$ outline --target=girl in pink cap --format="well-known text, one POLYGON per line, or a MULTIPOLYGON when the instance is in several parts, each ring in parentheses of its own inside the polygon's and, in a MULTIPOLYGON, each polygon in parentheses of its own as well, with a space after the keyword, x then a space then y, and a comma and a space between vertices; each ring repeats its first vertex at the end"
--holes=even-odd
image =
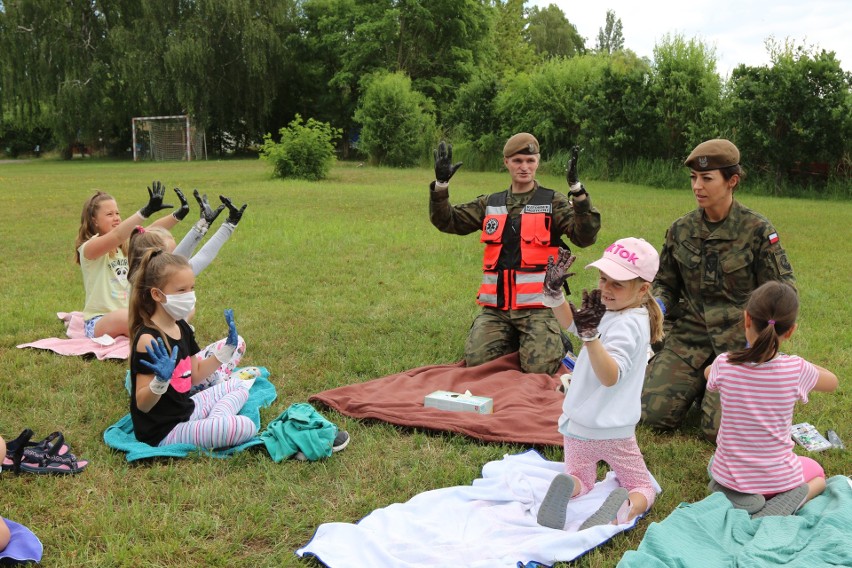
POLYGON ((656 490, 636 440, 635 429, 641 415, 641 392, 651 344, 662 337, 663 314, 649 291, 659 266, 659 256, 655 248, 643 239, 623 238, 610 245, 599 260, 586 266, 598 268, 600 275, 598 288, 590 292, 584 290, 581 309, 565 301, 562 288, 575 257, 561 249, 556 263, 551 256, 547 269, 544 286, 544 305, 551 307, 560 325, 581 338, 584 347, 577 358, 558 424, 559 431, 564 435, 565 474, 559 474, 553 481, 539 509, 537 519, 539 524, 560 530, 564 527, 568 500, 587 493, 595 486, 598 460, 606 462, 615 473, 621 486, 608 497, 600 508, 580 526, 580 530, 614 521, 625 523, 646 512, 655 500, 656 490))

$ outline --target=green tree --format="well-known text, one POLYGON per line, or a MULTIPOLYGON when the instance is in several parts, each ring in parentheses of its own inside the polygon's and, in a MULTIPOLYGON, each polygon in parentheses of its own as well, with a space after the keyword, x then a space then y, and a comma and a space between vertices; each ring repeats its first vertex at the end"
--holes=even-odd
POLYGON ((667 159, 680 159, 699 142, 720 134, 717 120, 720 105, 721 89, 721 80, 716 72, 715 50, 696 39, 686 40, 680 35, 667 35, 655 46, 651 80, 653 96, 653 104, 657 117, 657 127, 655 135, 657 147, 656 157, 667 159))
POLYGON ((570 57, 582 54, 586 51, 584 38, 580 36, 575 26, 569 22, 562 10, 556 4, 551 4, 544 8, 534 6, 529 12, 527 18, 526 37, 537 53, 545 59, 556 57, 570 57))
POLYGON ((583 131, 588 141, 588 149, 595 155, 609 160, 611 166, 631 160, 653 156, 658 142, 654 135, 656 131, 656 118, 650 82, 651 66, 647 60, 638 57, 628 49, 609 56, 598 55, 604 62, 600 75, 596 77, 588 95, 584 97, 582 107, 583 131))
POLYGON ((309 102, 316 100, 321 108, 328 108, 334 113, 325 116, 351 133, 354 126, 352 119, 354 108, 364 89, 360 79, 378 71, 401 72, 410 78, 414 88, 433 100, 439 115, 449 109, 457 90, 476 69, 491 50, 488 39, 491 9, 485 0, 324 0, 305 0, 303 4, 302 32, 295 40, 304 69, 295 80, 304 82, 298 96, 309 102), (317 89, 318 84, 328 88, 317 89))
POLYGON ((608 10, 606 16, 605 28, 599 28, 596 47, 596 51, 607 54, 612 54, 624 48, 623 26, 620 18, 616 18, 614 10, 608 10))
POLYGON ((284 76, 297 65, 287 56, 282 39, 298 31, 295 16, 296 0, 269 1, 263 0, 113 0, 108 2, 37 0, 20 0, 7 5, 3 17, 7 31, 0 37, 4 92, 9 94, 16 116, 29 120, 46 114, 57 139, 68 145, 79 138, 85 142, 103 136, 125 139, 121 147, 127 146, 131 116, 147 114, 190 114, 212 133, 212 140, 233 140, 239 146, 260 138, 276 99, 278 82, 269 78, 284 76))
POLYGON ((429 101, 426 97, 412 88, 410 79, 401 73, 379 73, 368 79, 364 93, 355 114, 355 120, 363 126, 360 133, 359 147, 369 156, 371 163, 379 165, 402 166, 412 166, 427 156, 435 140, 436 129, 434 116, 431 114, 429 101))
POLYGON ((834 53, 789 43, 777 44, 770 40, 767 44, 773 66, 752 67, 741 65, 733 70, 729 83, 727 122, 736 133, 736 141, 742 152, 744 162, 756 171, 768 173, 778 185, 798 163, 822 162, 837 165, 849 156, 852 133, 852 73, 844 72, 834 53))
POLYGON ((70 157, 70 145, 77 140, 93 139, 99 131, 106 127, 107 108, 115 80, 105 62, 108 58, 103 17, 94 3, 84 0, 70 0, 60 3, 43 0, 20 0, 5 5, 2 14, 4 25, 0 41, 0 58, 2 62, 2 85, 4 102, 18 124, 32 125, 40 122, 50 127, 56 140, 65 147, 65 156, 70 157))
POLYGON ((497 115, 503 130, 501 134, 504 138, 516 132, 525 131, 532 133, 538 138, 545 158, 558 151, 566 151, 576 144, 585 143, 584 123, 595 118, 584 115, 583 102, 597 83, 606 65, 606 58, 588 55, 565 59, 554 59, 537 66, 528 73, 521 73, 511 79, 498 95, 496 102, 497 115))
POLYGON ((525 30, 527 23, 524 7, 526 0, 494 0, 494 14, 492 35, 494 50, 494 56, 491 66, 501 77, 513 74, 530 68, 530 66, 539 61, 534 49, 525 38, 525 30))

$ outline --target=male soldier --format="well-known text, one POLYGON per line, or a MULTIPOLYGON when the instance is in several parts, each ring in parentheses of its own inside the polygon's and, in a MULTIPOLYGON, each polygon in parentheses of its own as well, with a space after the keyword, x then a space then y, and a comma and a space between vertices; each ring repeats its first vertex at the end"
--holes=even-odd
POLYGON ((530 133, 519 133, 508 139, 503 149, 504 163, 511 177, 511 187, 498 193, 480 196, 472 202, 454 206, 449 203, 448 183, 462 162, 452 164, 452 146, 441 142, 435 152, 436 181, 430 184, 430 221, 442 232, 463 235, 482 230, 481 240, 485 245, 483 266, 484 274, 476 301, 484 307, 471 326, 465 347, 465 361, 468 366, 475 366, 518 350, 522 370, 526 372, 555 374, 565 353, 560 328, 551 310, 541 304, 543 280, 548 257, 558 258, 558 247, 568 248, 559 240, 565 234, 576 246, 585 247, 594 243, 600 227, 600 214, 592 207, 587 191, 579 181, 576 169, 578 148, 574 147, 567 175, 571 198, 540 186, 535 179, 540 157, 539 142, 530 133))
POLYGON ((702 415, 701 426, 704 436, 713 443, 720 423, 719 393, 705 392, 704 369, 721 353, 742 348, 745 342, 742 316, 749 294, 767 280, 782 280, 795 287, 793 271, 782 246, 777 232, 766 218, 738 203, 733 195, 744 172, 739 164, 740 152, 729 140, 715 139, 698 144, 684 163, 690 169, 691 185, 699 207, 674 222, 668 230, 660 257, 660 268, 656 276, 654 292, 665 313, 677 309, 678 313, 660 348, 648 365, 642 397, 642 421, 656 428, 671 429, 679 427, 693 402, 700 401, 702 415))

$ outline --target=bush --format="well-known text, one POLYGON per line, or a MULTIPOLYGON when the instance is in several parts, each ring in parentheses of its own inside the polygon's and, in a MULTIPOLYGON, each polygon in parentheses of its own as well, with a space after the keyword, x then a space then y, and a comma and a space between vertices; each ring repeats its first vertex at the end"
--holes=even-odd
POLYGON ((335 159, 334 142, 341 137, 343 131, 309 117, 305 124, 298 113, 288 126, 280 129, 281 140, 278 144, 272 140, 271 134, 265 134, 260 151, 260 157, 273 165, 275 177, 286 178, 300 178, 314 181, 326 178, 335 159))
POLYGON ((410 79, 401 73, 384 73, 374 76, 368 83, 354 117, 356 121, 362 125, 358 147, 368 155, 372 164, 404 167, 416 165, 430 155, 436 133, 435 117, 429 112, 429 102, 426 97, 412 88, 410 79))

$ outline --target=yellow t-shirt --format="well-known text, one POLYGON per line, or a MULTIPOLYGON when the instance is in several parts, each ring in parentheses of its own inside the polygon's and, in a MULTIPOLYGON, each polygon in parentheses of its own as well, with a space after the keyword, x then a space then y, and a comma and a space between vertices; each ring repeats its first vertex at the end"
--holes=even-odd
POLYGON ((83 314, 86 320, 99 315, 103 315, 116 310, 128 308, 129 302, 130 285, 127 278, 128 270, 128 260, 120 249, 114 255, 106 254, 94 260, 87 260, 83 252, 88 241, 79 247, 80 261, 86 298, 83 314))

